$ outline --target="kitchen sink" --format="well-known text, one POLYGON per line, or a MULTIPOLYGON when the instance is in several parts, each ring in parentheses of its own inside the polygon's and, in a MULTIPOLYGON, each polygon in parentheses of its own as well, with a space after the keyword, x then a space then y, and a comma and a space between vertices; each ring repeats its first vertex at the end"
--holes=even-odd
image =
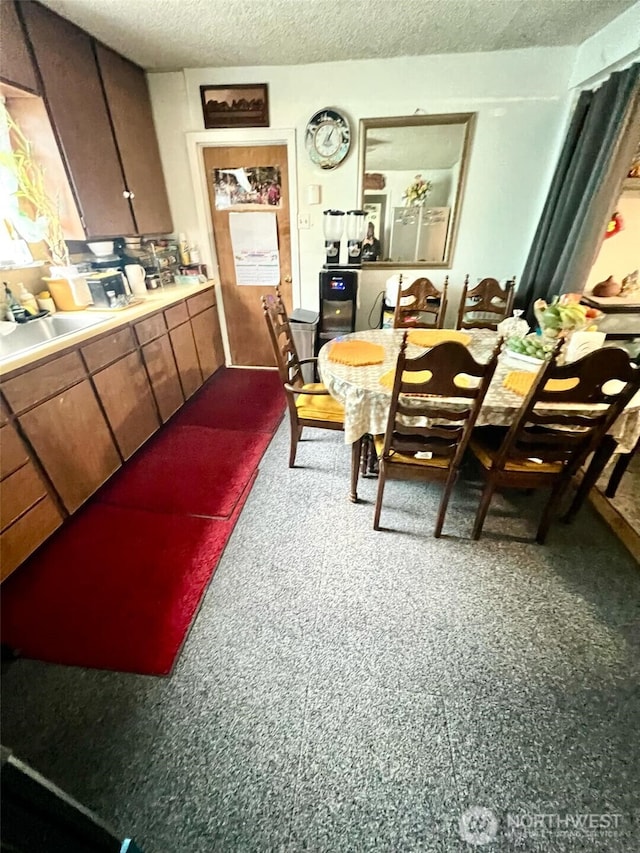
POLYGON ((15 329, 0 338, 0 363, 59 339, 63 338, 88 328, 99 325, 111 319, 113 315, 98 313, 82 313, 78 312, 66 314, 59 313, 43 318, 16 325, 15 329))

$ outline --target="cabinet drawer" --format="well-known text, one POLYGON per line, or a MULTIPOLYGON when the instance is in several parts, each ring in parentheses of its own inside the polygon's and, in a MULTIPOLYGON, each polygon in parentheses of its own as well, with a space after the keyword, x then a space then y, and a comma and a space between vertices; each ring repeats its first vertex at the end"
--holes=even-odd
POLYGON ((0 490, 0 529, 2 531, 48 493, 33 464, 25 464, 3 481, 0 490))
POLYGON ((136 324, 135 329, 138 341, 141 346, 163 335, 168 330, 163 313, 159 313, 136 324))
POLYGON ((135 350, 135 342, 132 330, 128 326, 91 344, 82 347, 82 354, 88 369, 92 373, 111 363, 121 357, 135 350))
POLYGON ((62 524, 62 518, 59 511, 51 498, 47 496, 3 532, 0 537, 0 580, 3 580, 17 567, 43 542, 62 524))
POLYGON ((187 304, 189 315, 192 317, 201 312, 215 305, 215 290, 212 288, 187 299, 187 304))
POLYGON ((187 321, 189 317, 187 309, 186 303, 182 302, 165 310, 164 314, 165 316, 168 328, 172 329, 181 324, 187 321))
POLYGON ((17 432, 11 424, 6 424, 0 431, 0 479, 4 479, 21 466, 29 459, 27 451, 17 432))
POLYGON ((30 408, 40 402, 76 384, 86 377, 86 371, 78 352, 73 352, 57 358, 3 383, 2 388, 5 398, 14 412, 18 414, 30 408))

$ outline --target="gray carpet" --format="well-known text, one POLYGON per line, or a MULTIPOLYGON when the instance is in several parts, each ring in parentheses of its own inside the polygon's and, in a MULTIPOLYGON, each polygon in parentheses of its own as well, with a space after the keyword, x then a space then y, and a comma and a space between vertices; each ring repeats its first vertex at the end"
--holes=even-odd
POLYGON ((139 843, 146 853, 233 851, 599 851, 640 851, 640 685, 640 572, 632 559, 588 506, 571 528, 555 524, 544 548, 532 542, 541 505, 540 498, 511 493, 494 501, 481 542, 468 540, 479 493, 472 468, 456 488, 441 541, 432 538, 439 487, 416 483, 389 483, 381 523, 394 532, 371 530, 376 480, 361 482, 359 506, 347 502, 349 454, 340 434, 316 432, 299 446, 297 470, 286 469, 288 429, 283 423, 263 461, 261 472, 212 582, 172 678, 164 679, 62 667, 21 660, 10 665, 4 679, 2 741, 23 759, 139 843), (491 809, 496 819, 467 820, 469 840, 496 839, 478 847, 461 840, 459 816, 476 806, 491 809), (571 831, 567 816, 609 815, 609 825, 571 831))

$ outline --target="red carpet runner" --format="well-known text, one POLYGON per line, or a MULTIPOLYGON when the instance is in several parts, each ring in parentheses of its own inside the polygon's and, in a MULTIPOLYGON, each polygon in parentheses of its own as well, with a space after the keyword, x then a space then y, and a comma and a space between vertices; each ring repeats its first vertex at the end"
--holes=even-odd
POLYGON ((223 369, 86 504, 84 508, 2 585, 2 641, 26 656, 58 663, 158 675, 170 673, 211 578, 257 474, 257 466, 283 414, 284 397, 276 371, 223 369))

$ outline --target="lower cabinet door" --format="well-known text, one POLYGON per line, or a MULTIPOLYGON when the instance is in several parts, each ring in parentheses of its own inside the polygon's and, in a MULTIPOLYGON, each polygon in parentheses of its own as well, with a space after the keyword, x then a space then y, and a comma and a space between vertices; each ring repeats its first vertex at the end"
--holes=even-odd
POLYGON ((191 318, 192 328, 203 377, 205 380, 210 376, 224 363, 224 359, 219 322, 216 308, 212 307, 191 318))
POLYGON ((3 531, 0 537, 0 580, 4 580, 16 568, 41 544, 59 527, 62 522, 61 514, 51 498, 46 496, 36 504, 25 514, 20 517, 9 527, 3 531))
POLYGON ((170 336, 173 350, 185 399, 192 396, 203 383, 196 347, 192 330, 191 323, 188 321, 170 330, 170 336))
POLYGON ((145 369, 138 353, 133 352, 94 375, 93 380, 123 458, 127 459, 159 428, 159 420, 145 369))
POLYGON ((20 416, 19 421, 37 456, 48 475, 68 512, 73 512, 87 500, 120 466, 121 461, 110 432, 89 380, 83 381, 20 416))
POLYGON ((142 347, 143 358, 145 363, 158 409, 163 423, 183 404, 184 398, 169 336, 165 334, 142 347))

